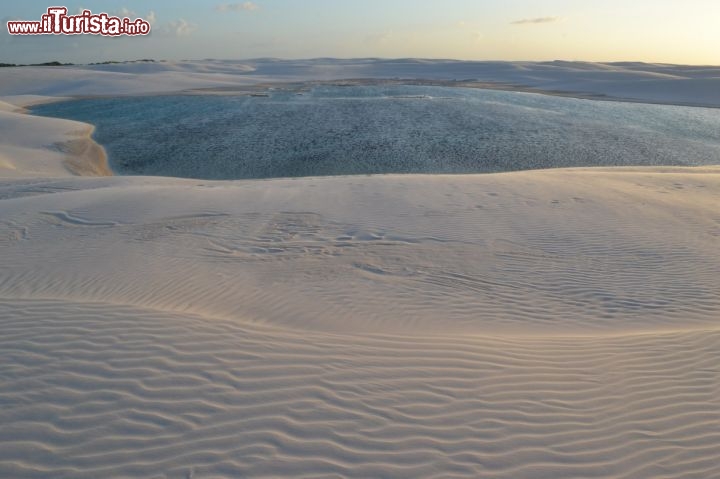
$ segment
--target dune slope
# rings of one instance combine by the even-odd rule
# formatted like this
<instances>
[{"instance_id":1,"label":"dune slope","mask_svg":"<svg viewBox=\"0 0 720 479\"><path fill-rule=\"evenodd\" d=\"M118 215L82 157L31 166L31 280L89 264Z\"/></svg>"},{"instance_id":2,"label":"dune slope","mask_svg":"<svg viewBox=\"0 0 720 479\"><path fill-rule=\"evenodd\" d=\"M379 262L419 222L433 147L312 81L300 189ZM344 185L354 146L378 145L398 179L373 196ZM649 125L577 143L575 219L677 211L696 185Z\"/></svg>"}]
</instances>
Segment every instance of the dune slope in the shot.
<instances>
[{"instance_id":1,"label":"dune slope","mask_svg":"<svg viewBox=\"0 0 720 479\"><path fill-rule=\"evenodd\" d=\"M541 170L497 175L348 177L226 182L124 177L4 180L0 185L0 246L4 254L0 279L0 423L0 475L4 477L567 477L720 477L720 255L720 169L640 169Z\"/></svg>"}]
</instances>

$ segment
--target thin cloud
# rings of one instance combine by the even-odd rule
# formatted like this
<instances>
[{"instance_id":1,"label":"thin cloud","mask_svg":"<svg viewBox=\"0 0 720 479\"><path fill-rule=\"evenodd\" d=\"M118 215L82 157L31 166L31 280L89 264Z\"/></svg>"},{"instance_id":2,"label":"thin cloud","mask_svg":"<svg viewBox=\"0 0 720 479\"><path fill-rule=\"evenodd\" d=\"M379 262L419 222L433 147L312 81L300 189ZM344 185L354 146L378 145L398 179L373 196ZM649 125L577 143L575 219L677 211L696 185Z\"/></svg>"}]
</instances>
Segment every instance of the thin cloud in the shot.
<instances>
[{"instance_id":1,"label":"thin cloud","mask_svg":"<svg viewBox=\"0 0 720 479\"><path fill-rule=\"evenodd\" d=\"M121 7L117 12L116 16L122 18L126 17L130 18L134 18L138 16L137 15L134 11L129 9L125 7Z\"/></svg>"},{"instance_id":2,"label":"thin cloud","mask_svg":"<svg viewBox=\"0 0 720 479\"><path fill-rule=\"evenodd\" d=\"M559 21L562 17L539 17L537 18L531 18L523 19L511 22L511 24L516 25L527 25L540 24L553 23Z\"/></svg>"},{"instance_id":3,"label":"thin cloud","mask_svg":"<svg viewBox=\"0 0 720 479\"><path fill-rule=\"evenodd\" d=\"M220 4L215 6L215 10L221 12L231 12L252 11L260 9L258 5L251 1L248 1L240 3Z\"/></svg>"},{"instance_id":4,"label":"thin cloud","mask_svg":"<svg viewBox=\"0 0 720 479\"><path fill-rule=\"evenodd\" d=\"M197 29L197 25L189 22L183 19L180 19L168 22L157 29L152 31L162 36L169 36L182 37L192 35Z\"/></svg>"},{"instance_id":5,"label":"thin cloud","mask_svg":"<svg viewBox=\"0 0 720 479\"><path fill-rule=\"evenodd\" d=\"M385 31L383 32L376 33L365 36L366 43L377 44L385 44L392 40L394 36L394 31Z\"/></svg>"}]
</instances>

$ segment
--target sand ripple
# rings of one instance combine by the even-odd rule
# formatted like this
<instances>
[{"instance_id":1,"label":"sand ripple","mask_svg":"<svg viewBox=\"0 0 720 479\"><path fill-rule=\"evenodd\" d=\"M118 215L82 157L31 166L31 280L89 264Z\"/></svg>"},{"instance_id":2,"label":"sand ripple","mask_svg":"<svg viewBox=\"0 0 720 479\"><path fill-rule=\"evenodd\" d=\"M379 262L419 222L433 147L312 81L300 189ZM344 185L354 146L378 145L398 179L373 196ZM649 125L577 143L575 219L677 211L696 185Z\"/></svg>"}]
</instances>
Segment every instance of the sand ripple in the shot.
<instances>
[{"instance_id":1,"label":"sand ripple","mask_svg":"<svg viewBox=\"0 0 720 479\"><path fill-rule=\"evenodd\" d=\"M715 477L720 475L720 404L719 332L703 332L576 339L449 338L444 340L382 336L344 336L273 330L230 322L114 305L37 300L33 301L3 301L0 307L2 382L0 386L0 475L4 477L464 477Z\"/></svg>"},{"instance_id":2,"label":"sand ripple","mask_svg":"<svg viewBox=\"0 0 720 479\"><path fill-rule=\"evenodd\" d=\"M0 478L181 477L489 477L720 478L720 221L720 174L710 170L571 170L460 177L386 176L215 183L151 178L103 178L5 181L0 187Z\"/></svg>"}]
</instances>

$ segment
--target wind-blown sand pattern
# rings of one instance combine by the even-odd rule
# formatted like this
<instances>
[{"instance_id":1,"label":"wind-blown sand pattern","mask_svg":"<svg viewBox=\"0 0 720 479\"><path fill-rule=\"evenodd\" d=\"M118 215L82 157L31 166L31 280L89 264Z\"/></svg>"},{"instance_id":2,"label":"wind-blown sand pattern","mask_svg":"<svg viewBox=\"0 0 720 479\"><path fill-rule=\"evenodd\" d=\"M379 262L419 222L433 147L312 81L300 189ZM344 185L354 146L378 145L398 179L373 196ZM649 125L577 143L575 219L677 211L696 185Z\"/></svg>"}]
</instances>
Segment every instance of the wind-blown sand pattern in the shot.
<instances>
[{"instance_id":1,"label":"wind-blown sand pattern","mask_svg":"<svg viewBox=\"0 0 720 479\"><path fill-rule=\"evenodd\" d=\"M32 117L0 105L0 276L0 478L141 478L300 477L715 478L720 470L720 167L566 169L482 175L399 175L216 182L144 177L73 177L63 163L68 157L52 145L88 134L88 124ZM13 105L37 100L23 95Z\"/></svg>"},{"instance_id":2,"label":"wind-blown sand pattern","mask_svg":"<svg viewBox=\"0 0 720 479\"><path fill-rule=\"evenodd\" d=\"M2 353L6 379L0 392L3 400L0 467L3 477L443 477L720 477L720 419L718 353L720 336L716 331L573 339L543 339L337 335L303 331L267 329L243 323L118 305L39 300L2 302Z\"/></svg>"},{"instance_id":3,"label":"wind-blown sand pattern","mask_svg":"<svg viewBox=\"0 0 720 479\"><path fill-rule=\"evenodd\" d=\"M5 181L1 191L3 268L0 280L2 390L0 473L3 477L597 477L718 477L720 473L720 274L719 169L701 169L566 170L471 176L385 176L230 182L129 178Z\"/></svg>"}]
</instances>

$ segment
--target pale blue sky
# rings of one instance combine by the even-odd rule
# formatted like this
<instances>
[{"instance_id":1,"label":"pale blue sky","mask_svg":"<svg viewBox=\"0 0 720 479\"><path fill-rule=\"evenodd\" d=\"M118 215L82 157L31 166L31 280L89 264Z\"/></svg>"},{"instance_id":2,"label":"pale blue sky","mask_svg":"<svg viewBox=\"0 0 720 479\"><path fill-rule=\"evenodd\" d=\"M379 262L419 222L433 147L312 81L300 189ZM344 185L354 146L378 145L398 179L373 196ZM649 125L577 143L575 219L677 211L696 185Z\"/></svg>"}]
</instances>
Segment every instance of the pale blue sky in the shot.
<instances>
[{"instance_id":1,"label":"pale blue sky","mask_svg":"<svg viewBox=\"0 0 720 479\"><path fill-rule=\"evenodd\" d=\"M122 13L153 20L153 32L149 38L106 38L87 36L10 37L4 24L8 19L38 20L52 2L26 0L3 5L0 17L4 20L0 42L0 62L36 62L56 60L80 63L141 58L174 59L279 57L285 58L336 57L413 57L488 60L545 60L636 61L720 65L720 0L373 0L353 1L331 0L254 0L250 2L182 0L175 1L103 0L84 0L64 3L72 13L83 7L97 13Z\"/></svg>"}]
</instances>

